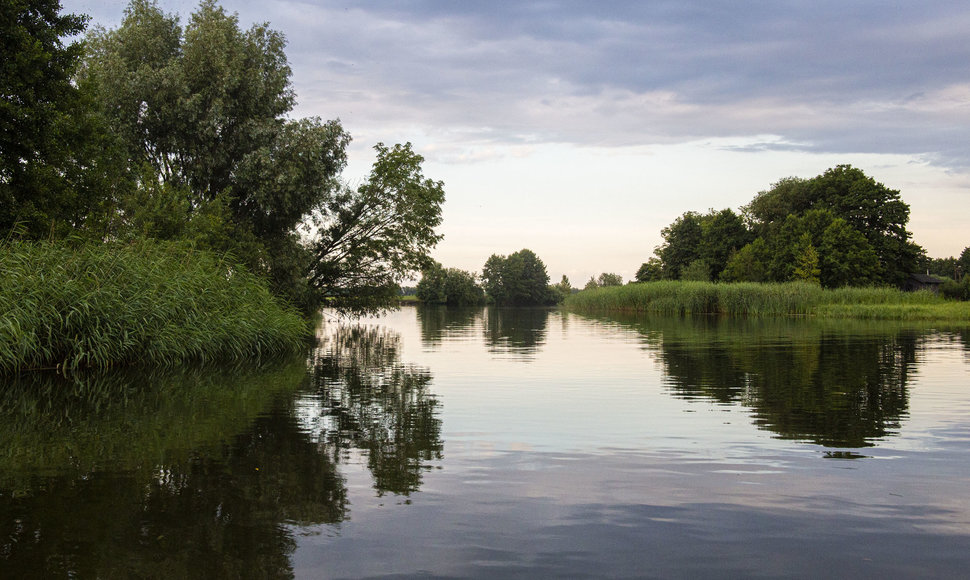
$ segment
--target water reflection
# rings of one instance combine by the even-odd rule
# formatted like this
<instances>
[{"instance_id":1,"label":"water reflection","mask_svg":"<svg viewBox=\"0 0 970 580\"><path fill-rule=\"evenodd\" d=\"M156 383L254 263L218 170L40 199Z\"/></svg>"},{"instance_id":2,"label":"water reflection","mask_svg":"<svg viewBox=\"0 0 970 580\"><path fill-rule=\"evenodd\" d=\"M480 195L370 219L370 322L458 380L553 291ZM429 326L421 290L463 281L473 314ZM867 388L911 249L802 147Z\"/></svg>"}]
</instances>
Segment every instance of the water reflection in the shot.
<instances>
[{"instance_id":1,"label":"water reflection","mask_svg":"<svg viewBox=\"0 0 970 580\"><path fill-rule=\"evenodd\" d=\"M488 352L524 361L533 360L546 342L548 319L553 310L544 308L457 307L421 305L415 307L423 346L433 350L439 348L443 342L472 338L477 332L482 335Z\"/></svg>"},{"instance_id":2,"label":"water reflection","mask_svg":"<svg viewBox=\"0 0 970 580\"><path fill-rule=\"evenodd\" d=\"M422 482L422 473L431 467L429 462L441 459L443 450L439 402L429 389L432 378L429 370L400 362L400 335L383 328L358 325L336 325L326 330L322 337L322 344L314 353L311 366L312 390L298 399L298 416L303 417L315 441L338 450L359 449L367 452L367 462L374 478L374 486L378 493L408 494L418 490Z\"/></svg>"},{"instance_id":3,"label":"water reflection","mask_svg":"<svg viewBox=\"0 0 970 580\"><path fill-rule=\"evenodd\" d=\"M143 375L126 371L69 378L31 374L4 387L0 440L5 451L0 461L0 567L14 577L238 577L242 575L286 576L294 540L281 522L338 522L346 513L346 490L331 458L318 453L283 411L288 396L306 380L303 359L274 367L259 369L184 370Z\"/></svg>"},{"instance_id":4,"label":"water reflection","mask_svg":"<svg viewBox=\"0 0 970 580\"><path fill-rule=\"evenodd\" d=\"M485 309L481 307L465 307L422 305L412 307L415 309L420 330L422 345L427 348L435 349L445 340L467 336L476 331L473 329L481 327Z\"/></svg>"},{"instance_id":5,"label":"water reflection","mask_svg":"<svg viewBox=\"0 0 970 580\"><path fill-rule=\"evenodd\" d=\"M149 373L128 370L71 377L29 374L0 386L0 571L12 577L292 577L291 557L296 545L294 530L303 526L338 525L350 516L347 483L340 466L355 448L365 456L379 493L412 493L420 487L422 469L442 455L441 425L428 371L403 365L399 359L399 337L390 332L358 327L339 327L310 354L309 373L306 357L262 368L183 369Z\"/></svg>"},{"instance_id":6,"label":"water reflection","mask_svg":"<svg viewBox=\"0 0 970 580\"><path fill-rule=\"evenodd\" d=\"M701 317L697 318L629 318L622 320L642 333L644 344L658 354L665 370L667 386L678 396L689 399L700 398L726 404L742 404L752 409L756 425L786 439L806 440L830 447L870 447L876 440L897 432L908 408L908 385L917 363L924 335L921 331L890 325L777 319L761 320Z\"/></svg>"},{"instance_id":7,"label":"water reflection","mask_svg":"<svg viewBox=\"0 0 970 580\"><path fill-rule=\"evenodd\" d=\"M499 354L510 354L522 360L530 360L540 351L546 340L547 323L551 310L539 308L505 308L489 307L486 311L483 331L486 345L490 353Z\"/></svg>"}]
</instances>

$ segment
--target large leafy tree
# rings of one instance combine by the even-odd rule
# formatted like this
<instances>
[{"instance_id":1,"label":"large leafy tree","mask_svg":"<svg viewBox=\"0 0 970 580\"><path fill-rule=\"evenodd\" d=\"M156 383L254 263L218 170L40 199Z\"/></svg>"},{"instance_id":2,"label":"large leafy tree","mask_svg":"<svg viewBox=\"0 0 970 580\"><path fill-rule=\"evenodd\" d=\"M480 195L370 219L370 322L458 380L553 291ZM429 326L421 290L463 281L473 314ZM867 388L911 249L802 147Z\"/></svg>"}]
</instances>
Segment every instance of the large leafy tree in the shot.
<instances>
[{"instance_id":1,"label":"large leafy tree","mask_svg":"<svg viewBox=\"0 0 970 580\"><path fill-rule=\"evenodd\" d=\"M679 279L689 264L702 257L701 252L704 236L702 220L702 215L689 210L679 217L671 224L660 231L665 243L655 250L663 265L664 277L670 279Z\"/></svg>"},{"instance_id":2,"label":"large leafy tree","mask_svg":"<svg viewBox=\"0 0 970 580\"><path fill-rule=\"evenodd\" d=\"M689 211L676 219L673 223L662 230L664 243L655 251L662 264L663 277L674 279L684 278L689 266L693 278L697 278L700 271L705 270L702 279L718 279L732 254L751 241L752 237L741 216L729 209L717 211L712 209L706 215ZM644 280L652 276L648 271L644 271Z\"/></svg>"},{"instance_id":3,"label":"large leafy tree","mask_svg":"<svg viewBox=\"0 0 970 580\"><path fill-rule=\"evenodd\" d=\"M838 165L811 179L788 178L780 181L770 190L761 193L744 209L752 220L758 233L765 235L779 227L789 215L802 215L811 210L830 210L835 216L844 220L850 227L863 235L875 253L879 262L879 283L898 284L911 272L915 270L923 255L923 249L911 242L911 234L906 228L909 218L909 206L900 199L900 192L877 182L859 169L846 165Z\"/></svg>"},{"instance_id":4,"label":"large leafy tree","mask_svg":"<svg viewBox=\"0 0 970 580\"><path fill-rule=\"evenodd\" d=\"M125 11L125 18L118 30L94 30L82 77L96 89L104 113L124 145L135 180L140 187L153 187L157 181L181 191L188 200L190 213L218 200L228 208L233 223L264 240L287 235L311 210L337 188L336 177L345 165L345 150L350 138L335 121L325 123L317 119L290 120L285 117L295 105L283 36L263 23L242 31L235 15L228 14L211 0L202 2L183 31L176 16L163 13L153 1L134 0Z\"/></svg>"},{"instance_id":5,"label":"large leafy tree","mask_svg":"<svg viewBox=\"0 0 970 580\"><path fill-rule=\"evenodd\" d=\"M353 189L340 183L350 138L338 121L289 117L295 102L283 35L261 23L243 31L236 15L227 13L212 0L203 0L183 29L177 16L166 14L152 0L132 0L119 29L94 30L79 81L95 95L126 161L129 190L122 198L116 236L191 237L209 248L231 251L250 268L268 275L277 293L309 308L322 299L356 310L387 305L396 295L396 283L425 264L429 250L441 238L432 231L439 223L444 187L421 176L421 159L409 146L379 146L374 170L363 185Z\"/></svg>"},{"instance_id":6,"label":"large leafy tree","mask_svg":"<svg viewBox=\"0 0 970 580\"><path fill-rule=\"evenodd\" d=\"M490 301L500 305L537 305L553 303L558 299L549 289L549 278L544 263L530 250L524 249L507 256L493 254L485 263L482 273L483 286Z\"/></svg>"},{"instance_id":7,"label":"large leafy tree","mask_svg":"<svg viewBox=\"0 0 970 580\"><path fill-rule=\"evenodd\" d=\"M56 235L83 224L93 209L98 208L105 191L104 187L94 187L89 172L92 152L102 148L86 106L87 102L72 81L82 53L82 43L64 40L83 31L86 19L82 16L61 13L58 0L4 0L0 5L0 158L0 233L5 233L17 223L28 237Z\"/></svg>"},{"instance_id":8,"label":"large leafy tree","mask_svg":"<svg viewBox=\"0 0 970 580\"><path fill-rule=\"evenodd\" d=\"M376 144L377 158L368 179L355 190L347 188L318 206L314 218L314 236L307 246L311 257L306 273L312 289L332 304L358 311L379 307L398 295L398 284L411 273L418 271L430 263L429 252L442 237L434 231L441 221L441 205L444 200L443 183L425 178L421 167L423 157L415 153L410 143L391 147Z\"/></svg>"}]
</instances>

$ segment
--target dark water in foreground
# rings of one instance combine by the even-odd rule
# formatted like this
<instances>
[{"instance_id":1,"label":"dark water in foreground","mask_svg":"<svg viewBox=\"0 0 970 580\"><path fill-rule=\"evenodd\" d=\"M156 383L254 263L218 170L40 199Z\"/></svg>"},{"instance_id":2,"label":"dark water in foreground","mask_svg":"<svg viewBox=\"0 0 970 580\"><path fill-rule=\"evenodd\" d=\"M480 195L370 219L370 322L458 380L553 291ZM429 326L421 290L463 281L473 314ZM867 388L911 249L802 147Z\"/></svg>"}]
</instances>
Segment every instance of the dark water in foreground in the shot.
<instances>
[{"instance_id":1,"label":"dark water in foreground","mask_svg":"<svg viewBox=\"0 0 970 580\"><path fill-rule=\"evenodd\" d=\"M923 330L855 322L657 318L598 320L546 310L456 310L407 308L383 318L352 324L330 321L320 330L320 344L308 357L264 366L78 377L70 380L34 375L0 385L0 578L109 577L181 578L256 577L844 577L965 577L970 566L970 331Z\"/></svg>"}]
</instances>

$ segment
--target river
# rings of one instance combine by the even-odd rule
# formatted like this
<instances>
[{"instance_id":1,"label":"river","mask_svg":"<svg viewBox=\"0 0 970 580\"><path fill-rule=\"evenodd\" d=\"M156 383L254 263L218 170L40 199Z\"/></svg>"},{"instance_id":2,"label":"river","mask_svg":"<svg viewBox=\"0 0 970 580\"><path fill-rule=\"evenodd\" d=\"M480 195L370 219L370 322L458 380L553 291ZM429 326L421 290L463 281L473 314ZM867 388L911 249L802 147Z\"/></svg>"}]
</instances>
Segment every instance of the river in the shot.
<instances>
[{"instance_id":1,"label":"river","mask_svg":"<svg viewBox=\"0 0 970 580\"><path fill-rule=\"evenodd\" d=\"M65 377L37 374L6 380L0 392L0 577L276 578L454 577L459 578L960 577L970 566L970 330L853 321L653 317L589 317L545 309L461 309L406 307L381 317L350 321L327 313L312 351L290 360L215 369L130 370Z\"/></svg>"}]
</instances>

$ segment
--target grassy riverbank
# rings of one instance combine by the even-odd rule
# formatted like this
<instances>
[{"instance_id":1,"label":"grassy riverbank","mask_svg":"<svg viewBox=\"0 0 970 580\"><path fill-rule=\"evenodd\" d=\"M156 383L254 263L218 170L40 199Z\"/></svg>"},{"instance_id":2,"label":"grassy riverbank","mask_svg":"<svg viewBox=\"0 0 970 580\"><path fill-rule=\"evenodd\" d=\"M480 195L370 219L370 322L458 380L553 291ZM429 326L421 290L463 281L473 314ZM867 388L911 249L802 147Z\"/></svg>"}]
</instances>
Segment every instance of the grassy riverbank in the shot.
<instances>
[{"instance_id":1,"label":"grassy riverbank","mask_svg":"<svg viewBox=\"0 0 970 580\"><path fill-rule=\"evenodd\" d=\"M195 250L184 244L145 242L128 245L86 245L71 247L62 243L6 243L0 250L0 372L47 368L106 367L127 364L165 365L193 361L236 360L275 355L296 349L307 335L307 325L297 312L280 304L257 277L212 254Z\"/></svg>"},{"instance_id":2,"label":"grassy riverbank","mask_svg":"<svg viewBox=\"0 0 970 580\"><path fill-rule=\"evenodd\" d=\"M947 301L929 292L906 292L889 288L856 288L824 289L816 285L801 283L767 284L751 283L716 283L673 281L663 281L585 290L566 299L565 308L580 312L645 312L663 314L718 314L756 316L787 316L791 315L890 320L944 320L970 323L970 303Z\"/></svg>"}]
</instances>

